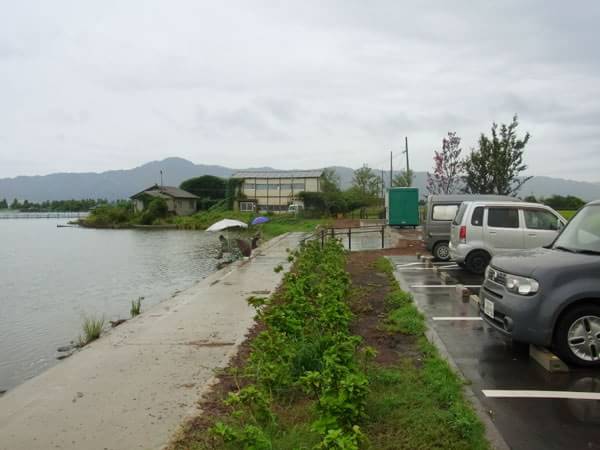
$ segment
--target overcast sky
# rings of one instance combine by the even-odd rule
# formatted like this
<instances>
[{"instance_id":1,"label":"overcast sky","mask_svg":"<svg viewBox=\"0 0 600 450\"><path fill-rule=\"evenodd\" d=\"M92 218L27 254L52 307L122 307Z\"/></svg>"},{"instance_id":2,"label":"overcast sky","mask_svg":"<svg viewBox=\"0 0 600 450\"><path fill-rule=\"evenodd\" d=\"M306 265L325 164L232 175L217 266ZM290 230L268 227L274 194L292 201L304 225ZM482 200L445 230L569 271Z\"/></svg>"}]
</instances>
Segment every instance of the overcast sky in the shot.
<instances>
[{"instance_id":1,"label":"overcast sky","mask_svg":"<svg viewBox=\"0 0 600 450\"><path fill-rule=\"evenodd\" d=\"M238 168L269 165L278 168L314 168L331 165L389 167L389 151L395 151L395 165L402 168L404 136L408 136L413 169L430 170L433 152L449 129L461 135L465 151L476 144L479 132L488 131L492 121L507 122L518 112L521 131L533 134L526 155L529 173L600 182L600 2L594 1L370 1L357 0L275 1L128 0L68 1L0 0L0 177L68 171L99 171L132 167L169 156L179 156L202 164L217 164Z\"/></svg>"}]
</instances>

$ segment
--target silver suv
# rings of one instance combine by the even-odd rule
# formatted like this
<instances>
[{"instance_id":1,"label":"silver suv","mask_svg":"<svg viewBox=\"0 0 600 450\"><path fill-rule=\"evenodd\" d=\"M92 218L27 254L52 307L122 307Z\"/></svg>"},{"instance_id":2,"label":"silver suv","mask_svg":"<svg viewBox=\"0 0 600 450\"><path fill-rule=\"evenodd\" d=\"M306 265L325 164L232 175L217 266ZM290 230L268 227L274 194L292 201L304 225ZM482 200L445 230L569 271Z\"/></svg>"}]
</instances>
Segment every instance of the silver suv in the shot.
<instances>
[{"instance_id":1,"label":"silver suv","mask_svg":"<svg viewBox=\"0 0 600 450\"><path fill-rule=\"evenodd\" d=\"M450 255L453 260L471 272L478 274L483 274L490 260L494 256L508 251L541 247L551 244L566 222L560 214L551 208L542 204L521 202L500 202L483 201L479 202L463 202L451 226Z\"/></svg>"}]
</instances>

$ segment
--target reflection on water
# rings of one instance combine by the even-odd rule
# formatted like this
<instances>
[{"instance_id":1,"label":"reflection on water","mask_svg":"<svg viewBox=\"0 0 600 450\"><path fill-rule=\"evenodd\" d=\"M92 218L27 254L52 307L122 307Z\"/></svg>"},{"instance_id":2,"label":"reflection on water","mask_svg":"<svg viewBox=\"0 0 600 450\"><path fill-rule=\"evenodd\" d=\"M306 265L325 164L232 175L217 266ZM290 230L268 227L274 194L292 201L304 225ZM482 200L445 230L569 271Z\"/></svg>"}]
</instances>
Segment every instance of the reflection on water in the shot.
<instances>
[{"instance_id":1,"label":"reflection on water","mask_svg":"<svg viewBox=\"0 0 600 450\"><path fill-rule=\"evenodd\" d=\"M74 228L57 228L56 224L65 224L67 220L38 219L0 220L0 390L9 389L56 363L56 348L78 337L83 315L104 315L107 320L129 317L130 301L143 295L142 311L168 297L176 291L188 287L214 270L216 265L217 236L203 232L164 230L98 230Z\"/></svg>"}]
</instances>

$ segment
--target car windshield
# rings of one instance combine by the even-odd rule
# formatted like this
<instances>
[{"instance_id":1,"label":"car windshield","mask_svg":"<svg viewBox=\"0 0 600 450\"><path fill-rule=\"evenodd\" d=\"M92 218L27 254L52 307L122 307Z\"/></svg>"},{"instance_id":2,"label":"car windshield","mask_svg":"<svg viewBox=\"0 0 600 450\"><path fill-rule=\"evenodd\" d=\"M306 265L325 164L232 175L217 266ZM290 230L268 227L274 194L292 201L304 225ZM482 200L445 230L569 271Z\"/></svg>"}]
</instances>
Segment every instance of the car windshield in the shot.
<instances>
[{"instance_id":1,"label":"car windshield","mask_svg":"<svg viewBox=\"0 0 600 450\"><path fill-rule=\"evenodd\" d=\"M582 253L596 253L600 254L600 205L585 206L568 224L553 246L554 249L570 251Z\"/></svg>"}]
</instances>

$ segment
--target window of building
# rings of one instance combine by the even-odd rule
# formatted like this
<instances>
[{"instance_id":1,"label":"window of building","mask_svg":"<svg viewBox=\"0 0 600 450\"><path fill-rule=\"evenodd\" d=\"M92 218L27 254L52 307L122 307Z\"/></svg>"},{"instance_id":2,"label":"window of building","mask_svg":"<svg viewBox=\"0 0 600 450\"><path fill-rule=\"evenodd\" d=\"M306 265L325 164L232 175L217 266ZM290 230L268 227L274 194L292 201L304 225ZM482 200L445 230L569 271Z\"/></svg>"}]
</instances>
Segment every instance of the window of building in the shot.
<instances>
[{"instance_id":1,"label":"window of building","mask_svg":"<svg viewBox=\"0 0 600 450\"><path fill-rule=\"evenodd\" d=\"M458 204L451 205L433 205L432 218L435 221L450 221L454 219L458 210Z\"/></svg>"},{"instance_id":2,"label":"window of building","mask_svg":"<svg viewBox=\"0 0 600 450\"><path fill-rule=\"evenodd\" d=\"M288 191L292 189L292 185L290 184L281 184L280 187L281 190L288 190Z\"/></svg>"},{"instance_id":3,"label":"window of building","mask_svg":"<svg viewBox=\"0 0 600 450\"><path fill-rule=\"evenodd\" d=\"M305 190L305 183L294 183L293 186L293 190L296 191Z\"/></svg>"},{"instance_id":4,"label":"window of building","mask_svg":"<svg viewBox=\"0 0 600 450\"><path fill-rule=\"evenodd\" d=\"M514 208L501 208L488 208L488 226L492 227L507 228L519 228L519 222L518 209Z\"/></svg>"},{"instance_id":5,"label":"window of building","mask_svg":"<svg viewBox=\"0 0 600 450\"><path fill-rule=\"evenodd\" d=\"M253 212L255 209L255 203L253 202L247 202L243 201L239 203L240 211L245 212Z\"/></svg>"},{"instance_id":6,"label":"window of building","mask_svg":"<svg viewBox=\"0 0 600 450\"><path fill-rule=\"evenodd\" d=\"M267 190L269 186L268 184L256 184L255 187L258 190Z\"/></svg>"},{"instance_id":7,"label":"window of building","mask_svg":"<svg viewBox=\"0 0 600 450\"><path fill-rule=\"evenodd\" d=\"M252 189L252 190L256 188L256 185L253 183L244 183L244 188L247 189Z\"/></svg>"}]
</instances>

